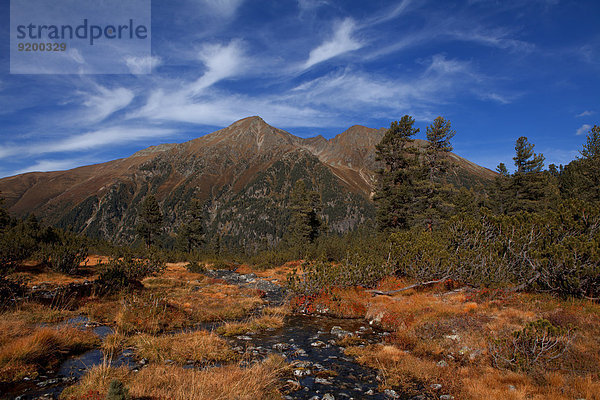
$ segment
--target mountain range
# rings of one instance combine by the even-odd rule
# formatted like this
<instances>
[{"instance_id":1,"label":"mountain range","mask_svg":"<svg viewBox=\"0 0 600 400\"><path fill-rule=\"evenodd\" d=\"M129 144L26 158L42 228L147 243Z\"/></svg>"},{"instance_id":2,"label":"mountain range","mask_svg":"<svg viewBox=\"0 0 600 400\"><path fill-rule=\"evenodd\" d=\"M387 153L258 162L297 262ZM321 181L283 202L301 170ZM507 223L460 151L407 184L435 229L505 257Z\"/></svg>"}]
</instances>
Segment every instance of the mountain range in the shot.
<instances>
[{"instance_id":1,"label":"mountain range","mask_svg":"<svg viewBox=\"0 0 600 400\"><path fill-rule=\"evenodd\" d=\"M243 247L275 244L283 235L289 223L288 201L290 191L296 181L303 178L308 188L319 191L323 206L322 215L331 231L342 233L374 218L374 205L371 198L379 165L375 159L375 147L387 129L374 129L356 125L328 140L321 136L301 138L269 125L258 116L240 120L223 129L184 143L153 146L125 158L65 171L28 173L0 179L0 193L6 200L6 206L14 216L24 216L33 213L47 223L124 244L135 240L135 227L141 201L149 193L156 195L165 217L165 239L173 238L186 213L191 199L201 199L205 205L207 237L220 237L224 245ZM450 153L453 169L449 179L458 185L470 186L491 181L497 173ZM423 147L427 142L417 139L414 146Z\"/></svg>"}]
</instances>

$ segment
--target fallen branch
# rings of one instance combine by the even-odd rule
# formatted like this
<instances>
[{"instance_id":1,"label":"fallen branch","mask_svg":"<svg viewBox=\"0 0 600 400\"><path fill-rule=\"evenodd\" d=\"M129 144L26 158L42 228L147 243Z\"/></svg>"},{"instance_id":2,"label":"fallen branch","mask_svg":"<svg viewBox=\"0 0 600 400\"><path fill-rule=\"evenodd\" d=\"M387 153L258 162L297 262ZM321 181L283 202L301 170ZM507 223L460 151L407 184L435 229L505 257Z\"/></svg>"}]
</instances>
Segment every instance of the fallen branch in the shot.
<instances>
[{"instance_id":1,"label":"fallen branch","mask_svg":"<svg viewBox=\"0 0 600 400\"><path fill-rule=\"evenodd\" d=\"M409 286L394 290L390 291L368 290L366 291L373 294L374 295L389 295L408 290L419 287L426 286L439 283L443 283L450 278L447 276L439 280L417 283Z\"/></svg>"}]
</instances>

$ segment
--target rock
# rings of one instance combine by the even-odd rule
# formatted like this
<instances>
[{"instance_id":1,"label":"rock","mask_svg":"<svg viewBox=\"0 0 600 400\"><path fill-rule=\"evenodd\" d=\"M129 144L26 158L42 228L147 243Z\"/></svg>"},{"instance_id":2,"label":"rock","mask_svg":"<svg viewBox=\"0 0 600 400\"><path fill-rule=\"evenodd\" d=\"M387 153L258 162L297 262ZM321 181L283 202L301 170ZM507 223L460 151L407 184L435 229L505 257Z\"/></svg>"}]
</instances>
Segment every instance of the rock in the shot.
<instances>
[{"instance_id":1,"label":"rock","mask_svg":"<svg viewBox=\"0 0 600 400\"><path fill-rule=\"evenodd\" d=\"M301 368L299 369L295 369L293 373L295 375L293 376L302 377L310 375L311 375L311 371L309 369L305 369Z\"/></svg>"},{"instance_id":2,"label":"rock","mask_svg":"<svg viewBox=\"0 0 600 400\"><path fill-rule=\"evenodd\" d=\"M331 330L330 332L331 334L336 336L340 339L344 337L352 335L352 333L344 330L340 327L338 326L334 326Z\"/></svg>"},{"instance_id":3,"label":"rock","mask_svg":"<svg viewBox=\"0 0 600 400\"><path fill-rule=\"evenodd\" d=\"M325 385L330 385L333 383L328 380L323 378L318 377L316 378L315 379L315 383Z\"/></svg>"},{"instance_id":4,"label":"rock","mask_svg":"<svg viewBox=\"0 0 600 400\"><path fill-rule=\"evenodd\" d=\"M445 338L450 339L448 340L459 341L461 339L459 335L457 334L453 334L451 335L445 335Z\"/></svg>"},{"instance_id":5,"label":"rock","mask_svg":"<svg viewBox=\"0 0 600 400\"><path fill-rule=\"evenodd\" d=\"M312 347L316 347L321 348L329 347L330 346L322 341L319 340L312 343L311 344Z\"/></svg>"},{"instance_id":6,"label":"rock","mask_svg":"<svg viewBox=\"0 0 600 400\"><path fill-rule=\"evenodd\" d=\"M306 369L312 366L312 363L309 361L296 361L294 364L295 367L297 368L301 368Z\"/></svg>"},{"instance_id":7,"label":"rock","mask_svg":"<svg viewBox=\"0 0 600 400\"><path fill-rule=\"evenodd\" d=\"M440 398L440 400L454 400L454 396L450 395L441 395Z\"/></svg>"},{"instance_id":8,"label":"rock","mask_svg":"<svg viewBox=\"0 0 600 400\"><path fill-rule=\"evenodd\" d=\"M237 336L235 337L239 340L249 341L253 339L252 338L246 335L241 335L243 336Z\"/></svg>"},{"instance_id":9,"label":"rock","mask_svg":"<svg viewBox=\"0 0 600 400\"><path fill-rule=\"evenodd\" d=\"M516 389L517 388L513 385L508 385L508 389L511 391L515 391Z\"/></svg>"},{"instance_id":10,"label":"rock","mask_svg":"<svg viewBox=\"0 0 600 400\"><path fill-rule=\"evenodd\" d=\"M335 398L332 394L328 393L326 393L322 398L322 400L335 400Z\"/></svg>"},{"instance_id":11,"label":"rock","mask_svg":"<svg viewBox=\"0 0 600 400\"><path fill-rule=\"evenodd\" d=\"M372 390L374 389L369 389L369 390L365 392L365 394L371 396L375 394L376 393Z\"/></svg>"},{"instance_id":12,"label":"rock","mask_svg":"<svg viewBox=\"0 0 600 400\"><path fill-rule=\"evenodd\" d=\"M380 324L384 316L384 314L385 313L381 312L377 314L377 315L370 319L369 324L371 325L376 324Z\"/></svg>"},{"instance_id":13,"label":"rock","mask_svg":"<svg viewBox=\"0 0 600 400\"><path fill-rule=\"evenodd\" d=\"M448 363L446 361L442 360L440 361L436 364L440 367L447 367L448 365Z\"/></svg>"},{"instance_id":14,"label":"rock","mask_svg":"<svg viewBox=\"0 0 600 400\"><path fill-rule=\"evenodd\" d=\"M396 399L400 398L400 397L397 392L391 389L385 389L384 392L385 396L392 399Z\"/></svg>"},{"instance_id":15,"label":"rock","mask_svg":"<svg viewBox=\"0 0 600 400\"><path fill-rule=\"evenodd\" d=\"M436 391L441 389L442 387L442 385L440 384L431 384L430 387L432 390L436 390Z\"/></svg>"}]
</instances>

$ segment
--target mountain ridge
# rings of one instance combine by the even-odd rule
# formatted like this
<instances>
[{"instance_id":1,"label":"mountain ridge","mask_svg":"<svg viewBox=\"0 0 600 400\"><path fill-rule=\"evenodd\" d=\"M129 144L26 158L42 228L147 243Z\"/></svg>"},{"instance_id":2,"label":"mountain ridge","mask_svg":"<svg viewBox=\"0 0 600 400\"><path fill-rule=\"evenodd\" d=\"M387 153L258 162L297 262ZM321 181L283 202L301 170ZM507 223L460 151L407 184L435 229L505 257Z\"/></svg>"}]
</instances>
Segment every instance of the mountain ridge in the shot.
<instances>
[{"instance_id":1,"label":"mountain ridge","mask_svg":"<svg viewBox=\"0 0 600 400\"><path fill-rule=\"evenodd\" d=\"M227 127L183 143L171 143L148 147L124 158L65 171L28 173L0 179L0 191L10 212L18 216L34 213L44 217L51 225L70 226L77 231L122 242L134 241L138 204L145 195L153 192L161 203L168 228L166 233L173 235L185 215L187 206L193 197L205 201L207 229L211 235L228 235L231 243L243 241L276 243L281 237L290 216L287 210L288 194L296 180L304 179L313 190L320 191L324 206L323 215L333 231L344 232L373 217L374 207L370 199L376 176L375 147L387 130L354 125L329 140L319 135L309 138L298 137L288 132L271 126L257 115L239 120ZM453 154L451 158L469 180L485 182L493 178L495 173ZM415 145L422 148L424 141L416 141ZM253 227L248 231L242 224Z\"/></svg>"}]
</instances>

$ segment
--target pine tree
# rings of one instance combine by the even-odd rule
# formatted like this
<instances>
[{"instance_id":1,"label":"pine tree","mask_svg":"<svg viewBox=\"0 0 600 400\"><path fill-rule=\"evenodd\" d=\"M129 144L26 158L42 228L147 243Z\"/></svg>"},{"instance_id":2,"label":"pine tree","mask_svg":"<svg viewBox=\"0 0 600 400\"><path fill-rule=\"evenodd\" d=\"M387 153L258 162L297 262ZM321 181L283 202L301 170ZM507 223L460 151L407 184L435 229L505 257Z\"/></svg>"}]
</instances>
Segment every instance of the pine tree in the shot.
<instances>
[{"instance_id":1,"label":"pine tree","mask_svg":"<svg viewBox=\"0 0 600 400\"><path fill-rule=\"evenodd\" d=\"M11 221L11 219L8 213L4 208L4 203L5 199L0 196L0 232L1 232L6 228L8 227Z\"/></svg>"},{"instance_id":2,"label":"pine tree","mask_svg":"<svg viewBox=\"0 0 600 400\"><path fill-rule=\"evenodd\" d=\"M324 228L324 224L318 214L321 209L321 203L319 193L307 189L304 180L297 180L290 194L291 225L289 232L289 239L292 245L299 246L303 246L309 243L313 243L322 232Z\"/></svg>"},{"instance_id":3,"label":"pine tree","mask_svg":"<svg viewBox=\"0 0 600 400\"><path fill-rule=\"evenodd\" d=\"M376 159L383 162L383 168L378 171L378 180L376 190L373 198L377 206L377 212L376 216L378 227L381 231L405 229L409 227L410 213L411 206L415 200L415 195L413 183L418 167L417 152L413 145L415 135L420 131L413 127L415 120L406 114L398 121L391 122L390 127L381 141L376 147Z\"/></svg>"},{"instance_id":4,"label":"pine tree","mask_svg":"<svg viewBox=\"0 0 600 400\"><path fill-rule=\"evenodd\" d=\"M438 224L443 218L449 214L454 207L451 201L454 197L456 191L453 185L444 182L443 175L448 171L449 165L448 154L453 148L450 141L456 133L451 127L451 123L440 116L435 119L432 124L426 128L426 135L428 142L424 153L425 158L422 166L424 169L423 174L420 175L423 180L416 184L419 193L417 205L418 209L416 218L422 221L428 230L432 230L433 226Z\"/></svg>"},{"instance_id":5,"label":"pine tree","mask_svg":"<svg viewBox=\"0 0 600 400\"><path fill-rule=\"evenodd\" d=\"M138 224L136 228L137 232L142 238L149 249L154 242L154 237L160 233L162 228L163 218L159 205L156 199L153 195L148 195L141 204L141 209L139 215L140 222Z\"/></svg>"},{"instance_id":6,"label":"pine tree","mask_svg":"<svg viewBox=\"0 0 600 400\"><path fill-rule=\"evenodd\" d=\"M581 191L581 197L589 201L600 201L600 126L595 125L588 133L585 144L580 152L582 158L579 160L581 165L580 170L582 177L580 180L579 190Z\"/></svg>"},{"instance_id":7,"label":"pine tree","mask_svg":"<svg viewBox=\"0 0 600 400\"><path fill-rule=\"evenodd\" d=\"M513 197L511 182L511 176L507 169L506 165L504 163L500 163L495 170L500 174L496 178L492 187L490 195L491 209L500 214L507 214L509 205Z\"/></svg>"},{"instance_id":8,"label":"pine tree","mask_svg":"<svg viewBox=\"0 0 600 400\"><path fill-rule=\"evenodd\" d=\"M521 211L536 212L548 207L553 194L553 189L549 175L542 172L545 158L542 154L534 154L534 144L528 142L527 137L521 137L516 141L514 162L517 169L511 178L510 187L512 198L506 208L508 213L513 213Z\"/></svg>"},{"instance_id":9,"label":"pine tree","mask_svg":"<svg viewBox=\"0 0 600 400\"><path fill-rule=\"evenodd\" d=\"M185 223L180 227L179 236L187 252L189 253L201 246L204 242L203 210L203 204L199 199L194 199L190 204Z\"/></svg>"}]
</instances>

